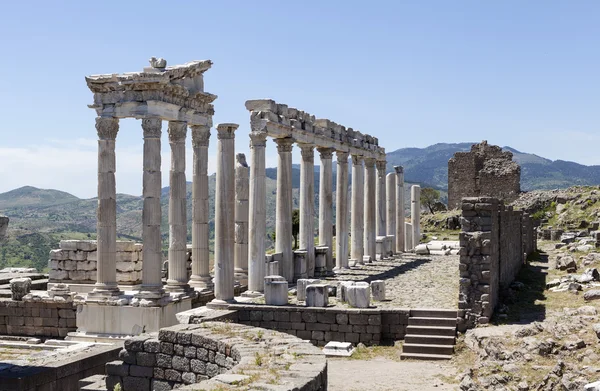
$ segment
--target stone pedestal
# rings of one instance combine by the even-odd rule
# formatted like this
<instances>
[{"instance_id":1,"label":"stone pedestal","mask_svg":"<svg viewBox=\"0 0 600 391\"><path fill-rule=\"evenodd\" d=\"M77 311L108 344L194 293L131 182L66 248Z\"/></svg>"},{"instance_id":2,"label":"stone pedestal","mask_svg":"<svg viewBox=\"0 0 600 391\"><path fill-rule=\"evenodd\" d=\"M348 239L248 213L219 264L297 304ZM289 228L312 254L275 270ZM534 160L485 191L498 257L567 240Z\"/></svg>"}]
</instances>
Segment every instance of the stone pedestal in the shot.
<instances>
[{"instance_id":1,"label":"stone pedestal","mask_svg":"<svg viewBox=\"0 0 600 391\"><path fill-rule=\"evenodd\" d=\"M28 277L17 277L19 278L14 278L9 281L11 293L11 299L15 301L22 301L24 296L30 293L31 289L31 284L32 280Z\"/></svg>"},{"instance_id":2,"label":"stone pedestal","mask_svg":"<svg viewBox=\"0 0 600 391\"><path fill-rule=\"evenodd\" d=\"M370 305L370 287L367 283L363 284L356 284L352 286L347 287L347 295L348 303L351 307L360 308L368 308Z\"/></svg>"},{"instance_id":3,"label":"stone pedestal","mask_svg":"<svg viewBox=\"0 0 600 391\"><path fill-rule=\"evenodd\" d=\"M376 223L376 181L375 159L369 158L365 158L364 161L365 167L364 208L364 222L365 226L364 231L364 251L365 259L368 255L369 262L376 260L376 234L377 230Z\"/></svg>"},{"instance_id":4,"label":"stone pedestal","mask_svg":"<svg viewBox=\"0 0 600 391\"><path fill-rule=\"evenodd\" d=\"M412 248L415 248L420 242L420 215L421 211L420 194L420 186L414 184L411 188L411 213L412 235Z\"/></svg>"},{"instance_id":5,"label":"stone pedestal","mask_svg":"<svg viewBox=\"0 0 600 391\"><path fill-rule=\"evenodd\" d=\"M355 283L354 281L342 281L338 283L336 295L338 300L342 302L347 302L347 288L356 284Z\"/></svg>"},{"instance_id":6,"label":"stone pedestal","mask_svg":"<svg viewBox=\"0 0 600 391\"><path fill-rule=\"evenodd\" d=\"M276 210L276 242L275 247L277 252L283 253L283 260L280 266L282 276L289 282L292 282L294 277L293 256L292 244L293 240L292 229L292 149L294 141L292 138L283 138L273 140L277 143L278 157L277 184L277 191L276 195L277 199Z\"/></svg>"},{"instance_id":7,"label":"stone pedestal","mask_svg":"<svg viewBox=\"0 0 600 391\"><path fill-rule=\"evenodd\" d=\"M234 260L235 270L234 279L242 285L248 285L248 240L249 200L249 168L244 154L236 154L237 163L235 170L235 239Z\"/></svg>"},{"instance_id":8,"label":"stone pedestal","mask_svg":"<svg viewBox=\"0 0 600 391\"><path fill-rule=\"evenodd\" d=\"M336 201L336 270L349 269L348 254L348 160L349 154L346 152L341 152L337 151L337 178Z\"/></svg>"},{"instance_id":9,"label":"stone pedestal","mask_svg":"<svg viewBox=\"0 0 600 391\"><path fill-rule=\"evenodd\" d=\"M352 155L352 190L351 213L351 254L350 259L356 263L354 264L363 264L364 246L364 179L363 156Z\"/></svg>"},{"instance_id":10,"label":"stone pedestal","mask_svg":"<svg viewBox=\"0 0 600 391\"><path fill-rule=\"evenodd\" d=\"M402 166L394 166L396 174L396 227L395 232L396 248L396 252L405 252L405 236L404 232L405 226L405 216L404 193L404 175Z\"/></svg>"},{"instance_id":11,"label":"stone pedestal","mask_svg":"<svg viewBox=\"0 0 600 391\"><path fill-rule=\"evenodd\" d=\"M266 226L266 187L265 164L266 132L253 130L250 134L251 163L250 168L249 218L249 250L248 267L249 271L248 284L248 294L264 292L264 278L267 274L266 269L265 248Z\"/></svg>"},{"instance_id":12,"label":"stone pedestal","mask_svg":"<svg viewBox=\"0 0 600 391\"><path fill-rule=\"evenodd\" d=\"M185 142L187 130L187 123L179 121L170 121L168 127L169 141L171 148L171 159L169 205L169 226L168 277L166 291L180 293L189 291L187 267L187 214L186 203L187 195L185 171Z\"/></svg>"},{"instance_id":13,"label":"stone pedestal","mask_svg":"<svg viewBox=\"0 0 600 391\"><path fill-rule=\"evenodd\" d=\"M315 277L323 277L327 276L327 257L329 252L329 248L325 246L317 246L315 249Z\"/></svg>"},{"instance_id":14,"label":"stone pedestal","mask_svg":"<svg viewBox=\"0 0 600 391\"><path fill-rule=\"evenodd\" d=\"M405 241L406 251L412 251L413 249L413 243L412 236L413 232L411 223L405 223Z\"/></svg>"},{"instance_id":15,"label":"stone pedestal","mask_svg":"<svg viewBox=\"0 0 600 391\"><path fill-rule=\"evenodd\" d=\"M265 277L264 288L265 304L270 305L288 305L288 283L283 276L270 275Z\"/></svg>"},{"instance_id":16,"label":"stone pedestal","mask_svg":"<svg viewBox=\"0 0 600 391\"><path fill-rule=\"evenodd\" d=\"M303 250L295 250L294 253L294 281L297 281L299 279L304 279L308 277L307 269L308 261L308 256L307 251Z\"/></svg>"},{"instance_id":17,"label":"stone pedestal","mask_svg":"<svg viewBox=\"0 0 600 391\"><path fill-rule=\"evenodd\" d=\"M332 223L333 209L332 182L333 178L332 169L332 158L333 150L330 148L317 148L320 154L321 161L320 174L319 205L319 246L323 248L327 248L326 263L327 274L330 274L333 270L333 228Z\"/></svg>"},{"instance_id":18,"label":"stone pedestal","mask_svg":"<svg viewBox=\"0 0 600 391\"><path fill-rule=\"evenodd\" d=\"M301 154L302 158L301 162L300 191L300 216L299 245L301 250L305 250L307 254L306 261L307 277L313 277L315 267L314 236L314 145L310 144L300 144Z\"/></svg>"},{"instance_id":19,"label":"stone pedestal","mask_svg":"<svg viewBox=\"0 0 600 391\"><path fill-rule=\"evenodd\" d=\"M376 259L378 260L382 260L387 257L386 243L387 237L385 236L377 236L376 239Z\"/></svg>"},{"instance_id":20,"label":"stone pedestal","mask_svg":"<svg viewBox=\"0 0 600 391\"><path fill-rule=\"evenodd\" d=\"M234 156L235 150L235 131L239 125L226 123L217 125L218 135L216 177L215 204L215 299L210 303L213 308L225 305L234 301L234 262L235 190L235 160Z\"/></svg>"},{"instance_id":21,"label":"stone pedestal","mask_svg":"<svg viewBox=\"0 0 600 391\"><path fill-rule=\"evenodd\" d=\"M371 281L371 291L373 299L374 300L378 301L382 301L386 299L385 290L385 281L381 280L374 280L376 281Z\"/></svg>"},{"instance_id":22,"label":"stone pedestal","mask_svg":"<svg viewBox=\"0 0 600 391\"><path fill-rule=\"evenodd\" d=\"M307 286L321 283L321 280L317 279L299 279L297 282L297 300L300 301L305 301L306 299L306 290Z\"/></svg>"},{"instance_id":23,"label":"stone pedestal","mask_svg":"<svg viewBox=\"0 0 600 391\"><path fill-rule=\"evenodd\" d=\"M193 172L192 195L192 275L189 282L190 286L199 291L206 291L215 289L210 274L209 259L209 205L208 182L208 150L210 135L210 128L207 126L191 126L193 153Z\"/></svg>"},{"instance_id":24,"label":"stone pedestal","mask_svg":"<svg viewBox=\"0 0 600 391\"><path fill-rule=\"evenodd\" d=\"M306 287L306 307L328 307L328 285L322 284L314 284Z\"/></svg>"}]
</instances>

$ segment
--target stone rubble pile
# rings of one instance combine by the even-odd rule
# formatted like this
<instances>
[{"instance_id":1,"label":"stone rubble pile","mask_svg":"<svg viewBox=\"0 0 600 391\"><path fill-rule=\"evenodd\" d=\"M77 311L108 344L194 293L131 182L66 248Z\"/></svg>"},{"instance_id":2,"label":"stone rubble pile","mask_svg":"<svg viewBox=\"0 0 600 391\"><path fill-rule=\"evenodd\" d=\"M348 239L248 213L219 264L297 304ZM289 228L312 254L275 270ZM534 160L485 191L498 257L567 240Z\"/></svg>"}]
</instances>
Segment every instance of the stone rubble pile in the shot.
<instances>
[{"instance_id":1,"label":"stone rubble pile","mask_svg":"<svg viewBox=\"0 0 600 391\"><path fill-rule=\"evenodd\" d=\"M434 240L427 243L422 243L415 247L415 253L419 255L458 255L460 248L460 241L440 241Z\"/></svg>"}]
</instances>

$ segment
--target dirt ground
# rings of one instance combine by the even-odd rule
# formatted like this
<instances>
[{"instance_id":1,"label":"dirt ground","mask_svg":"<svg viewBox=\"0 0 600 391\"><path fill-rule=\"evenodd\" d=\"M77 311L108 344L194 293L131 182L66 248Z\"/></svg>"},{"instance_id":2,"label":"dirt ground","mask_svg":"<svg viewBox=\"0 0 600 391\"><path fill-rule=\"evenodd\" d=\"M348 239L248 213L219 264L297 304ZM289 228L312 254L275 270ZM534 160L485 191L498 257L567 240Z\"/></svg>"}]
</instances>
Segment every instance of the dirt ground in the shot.
<instances>
[{"instance_id":1,"label":"dirt ground","mask_svg":"<svg viewBox=\"0 0 600 391\"><path fill-rule=\"evenodd\" d=\"M456 370L449 362L420 361L397 361L387 358L380 357L369 360L353 360L342 358L328 359L328 391L335 391L422 391L442 391L459 390L457 383L452 384L444 380L445 377L453 378L457 375Z\"/></svg>"}]
</instances>

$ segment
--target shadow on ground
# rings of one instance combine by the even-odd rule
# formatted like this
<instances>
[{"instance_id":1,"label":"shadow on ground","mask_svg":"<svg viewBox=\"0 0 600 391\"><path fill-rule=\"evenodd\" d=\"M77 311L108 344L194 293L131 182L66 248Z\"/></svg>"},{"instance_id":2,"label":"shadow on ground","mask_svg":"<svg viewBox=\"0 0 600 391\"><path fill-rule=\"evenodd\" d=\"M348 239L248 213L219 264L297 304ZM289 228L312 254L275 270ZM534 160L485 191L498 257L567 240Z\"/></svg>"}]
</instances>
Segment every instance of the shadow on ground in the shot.
<instances>
[{"instance_id":1,"label":"shadow on ground","mask_svg":"<svg viewBox=\"0 0 600 391\"><path fill-rule=\"evenodd\" d=\"M371 271L379 265L383 266L389 266L389 263L382 263L379 261L365 265L361 265L361 269L352 269L352 272L346 273L342 271L337 273L336 277L342 277L345 275L351 275L354 277L359 277L363 281L370 283L371 281L388 279L396 277L401 274L405 273L422 265L431 261L431 259L423 258L416 259L411 259L410 261L399 264L390 269L385 267L381 273L373 274L367 272ZM365 274L357 273L357 270L361 270L365 270Z\"/></svg>"}]
</instances>

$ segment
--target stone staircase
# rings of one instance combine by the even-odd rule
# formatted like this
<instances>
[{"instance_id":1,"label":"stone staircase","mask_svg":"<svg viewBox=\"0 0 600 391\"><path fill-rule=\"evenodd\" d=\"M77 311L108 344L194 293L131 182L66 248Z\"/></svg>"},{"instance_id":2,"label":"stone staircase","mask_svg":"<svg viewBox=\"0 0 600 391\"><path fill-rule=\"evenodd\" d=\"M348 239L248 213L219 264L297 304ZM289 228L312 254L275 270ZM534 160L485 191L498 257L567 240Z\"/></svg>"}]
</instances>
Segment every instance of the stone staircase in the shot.
<instances>
[{"instance_id":1,"label":"stone staircase","mask_svg":"<svg viewBox=\"0 0 600 391\"><path fill-rule=\"evenodd\" d=\"M451 359L454 349L457 321L457 310L427 309L411 309L408 321L401 359L436 360L446 360Z\"/></svg>"}]
</instances>

